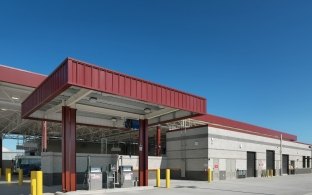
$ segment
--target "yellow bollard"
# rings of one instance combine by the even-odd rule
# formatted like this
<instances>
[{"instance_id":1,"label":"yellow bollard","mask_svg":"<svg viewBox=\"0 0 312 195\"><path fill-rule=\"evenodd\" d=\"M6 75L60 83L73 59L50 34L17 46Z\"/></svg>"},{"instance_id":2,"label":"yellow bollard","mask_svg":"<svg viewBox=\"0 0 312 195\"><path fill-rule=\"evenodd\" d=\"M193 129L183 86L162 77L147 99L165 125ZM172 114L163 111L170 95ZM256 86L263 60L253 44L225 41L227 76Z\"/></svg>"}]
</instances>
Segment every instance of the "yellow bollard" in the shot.
<instances>
[{"instance_id":1,"label":"yellow bollard","mask_svg":"<svg viewBox=\"0 0 312 195\"><path fill-rule=\"evenodd\" d=\"M21 185L23 184L23 169L19 169L18 174L18 184Z\"/></svg>"},{"instance_id":2,"label":"yellow bollard","mask_svg":"<svg viewBox=\"0 0 312 195\"><path fill-rule=\"evenodd\" d=\"M36 171L31 171L31 181L30 186L31 184L30 188L31 186L31 195L36 195L37 190L36 183L37 185L36 175Z\"/></svg>"},{"instance_id":3,"label":"yellow bollard","mask_svg":"<svg viewBox=\"0 0 312 195\"><path fill-rule=\"evenodd\" d=\"M156 187L160 187L160 169L156 169Z\"/></svg>"},{"instance_id":4,"label":"yellow bollard","mask_svg":"<svg viewBox=\"0 0 312 195\"><path fill-rule=\"evenodd\" d=\"M170 169L166 169L166 188L170 188Z\"/></svg>"},{"instance_id":5,"label":"yellow bollard","mask_svg":"<svg viewBox=\"0 0 312 195\"><path fill-rule=\"evenodd\" d=\"M9 184L11 181L11 168L6 168L6 180Z\"/></svg>"},{"instance_id":6,"label":"yellow bollard","mask_svg":"<svg viewBox=\"0 0 312 195\"><path fill-rule=\"evenodd\" d=\"M36 171L36 183L37 191L36 195L42 195L43 193L43 175L42 171Z\"/></svg>"},{"instance_id":7,"label":"yellow bollard","mask_svg":"<svg viewBox=\"0 0 312 195\"><path fill-rule=\"evenodd\" d=\"M212 180L212 173L210 168L208 168L208 182L210 183Z\"/></svg>"}]
</instances>

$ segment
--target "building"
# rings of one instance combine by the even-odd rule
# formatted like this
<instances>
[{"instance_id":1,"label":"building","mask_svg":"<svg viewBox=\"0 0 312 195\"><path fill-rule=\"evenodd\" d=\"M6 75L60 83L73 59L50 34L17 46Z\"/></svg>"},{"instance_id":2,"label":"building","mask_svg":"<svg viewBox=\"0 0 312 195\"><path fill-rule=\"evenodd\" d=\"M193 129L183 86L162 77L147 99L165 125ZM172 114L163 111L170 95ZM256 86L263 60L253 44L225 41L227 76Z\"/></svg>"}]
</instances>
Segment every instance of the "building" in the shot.
<instances>
[{"instance_id":1,"label":"building","mask_svg":"<svg viewBox=\"0 0 312 195\"><path fill-rule=\"evenodd\" d=\"M267 171L272 170L274 176L292 174L311 173L311 146L307 144L296 142L297 136L264 128L220 117L209 114L194 118L207 124L204 125L182 128L167 132L166 140L167 146L167 165L177 171L176 176L197 180L207 180L207 167L213 171L213 176L214 180L220 180L251 177L264 177L268 175Z\"/></svg>"},{"instance_id":2,"label":"building","mask_svg":"<svg viewBox=\"0 0 312 195\"><path fill-rule=\"evenodd\" d=\"M110 164L123 164L132 165L139 180L139 185L148 185L148 178L154 177L155 168L171 168L173 178L200 180L207 180L207 169L212 169L214 180L267 176L268 174L279 175L306 173L311 173L311 145L297 142L297 136L227 119L206 113L206 99L198 96L92 65L72 58L67 58L48 76L38 74L5 66L0 66L0 127L5 138L23 138L23 144L18 148L30 150L29 154L40 154L42 158L42 167L45 185L63 185L63 191L75 191L78 184L82 184L87 166L87 159L90 155L92 165L99 166L104 169Z\"/></svg>"}]
</instances>

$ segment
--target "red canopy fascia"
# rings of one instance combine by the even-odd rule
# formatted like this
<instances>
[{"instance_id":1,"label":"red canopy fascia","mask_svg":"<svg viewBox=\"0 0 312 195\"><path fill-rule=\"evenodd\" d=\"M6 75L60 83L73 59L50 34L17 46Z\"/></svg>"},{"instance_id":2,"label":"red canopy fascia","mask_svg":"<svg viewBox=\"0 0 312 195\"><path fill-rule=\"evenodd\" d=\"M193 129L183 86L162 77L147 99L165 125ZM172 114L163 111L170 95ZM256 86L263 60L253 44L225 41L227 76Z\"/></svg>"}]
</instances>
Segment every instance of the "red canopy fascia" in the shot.
<instances>
[{"instance_id":1,"label":"red canopy fascia","mask_svg":"<svg viewBox=\"0 0 312 195\"><path fill-rule=\"evenodd\" d=\"M188 111L200 114L206 114L206 100L205 98L193 95L174 89L157 84L137 78L103 68L83 62L70 58L66 58L61 64L50 76L46 78L22 104L22 117L26 118L37 109L57 96L69 87L74 86L112 94L128 98L155 104Z\"/></svg>"}]
</instances>

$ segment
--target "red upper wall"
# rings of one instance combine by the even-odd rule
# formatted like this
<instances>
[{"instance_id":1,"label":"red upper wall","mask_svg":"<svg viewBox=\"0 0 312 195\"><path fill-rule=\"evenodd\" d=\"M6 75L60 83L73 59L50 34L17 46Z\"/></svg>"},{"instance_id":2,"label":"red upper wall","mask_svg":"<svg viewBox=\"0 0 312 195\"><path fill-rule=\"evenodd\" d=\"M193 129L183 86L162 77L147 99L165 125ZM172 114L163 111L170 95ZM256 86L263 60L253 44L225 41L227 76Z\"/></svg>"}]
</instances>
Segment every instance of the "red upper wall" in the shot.
<instances>
[{"instance_id":1,"label":"red upper wall","mask_svg":"<svg viewBox=\"0 0 312 195\"><path fill-rule=\"evenodd\" d=\"M0 65L0 82L4 82L29 87L35 88L39 86L42 81L46 78L46 76L39 74L34 73L22 70L9 67Z\"/></svg>"},{"instance_id":2,"label":"red upper wall","mask_svg":"<svg viewBox=\"0 0 312 195\"><path fill-rule=\"evenodd\" d=\"M283 140L293 141L297 141L297 136L290 134L270 129L257 126L246 123L241 122L225 118L209 114L205 115L199 116L198 117L194 117L193 119L211 123L212 127L214 125L219 125L224 127L229 130L259 135L262 136L275 138L280 139L280 135L282 134Z\"/></svg>"}]
</instances>

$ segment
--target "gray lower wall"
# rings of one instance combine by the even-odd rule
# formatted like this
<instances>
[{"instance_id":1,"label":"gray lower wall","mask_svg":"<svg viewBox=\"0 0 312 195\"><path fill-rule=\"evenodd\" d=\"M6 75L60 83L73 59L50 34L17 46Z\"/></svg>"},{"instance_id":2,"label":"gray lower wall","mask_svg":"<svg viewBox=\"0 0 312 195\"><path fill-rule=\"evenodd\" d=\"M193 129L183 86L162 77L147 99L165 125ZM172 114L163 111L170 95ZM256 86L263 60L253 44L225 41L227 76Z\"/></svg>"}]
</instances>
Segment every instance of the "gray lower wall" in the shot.
<instances>
[{"instance_id":1,"label":"gray lower wall","mask_svg":"<svg viewBox=\"0 0 312 195\"><path fill-rule=\"evenodd\" d=\"M213 172L213 176L214 180L219 180L243 178L247 178L247 152L255 152L256 156L255 165L255 177L265 177L267 168L266 155L267 150L275 151L274 160L274 164L273 175L280 175L281 162L280 155L281 148L280 147L281 141L277 139L239 132L227 130L218 127L202 126L184 130L179 130L167 132L166 136L167 150L168 168L179 170L181 171L172 171L172 178L178 179L207 180L207 169L210 168ZM308 145L296 142L286 141L282 141L282 154L289 155L289 163L294 162L295 174L311 173L311 168L302 168L303 162L302 163L303 156L311 156L311 150Z\"/></svg>"},{"instance_id":2,"label":"gray lower wall","mask_svg":"<svg viewBox=\"0 0 312 195\"><path fill-rule=\"evenodd\" d=\"M183 131L177 131L167 132L166 137L166 146L167 162L168 168L172 169L171 174L171 178L176 179L201 180L207 180L206 172L208 164L208 144L207 140L208 134L208 130L207 126L203 126L205 127L200 127Z\"/></svg>"},{"instance_id":3,"label":"gray lower wall","mask_svg":"<svg viewBox=\"0 0 312 195\"><path fill-rule=\"evenodd\" d=\"M247 151L256 152L256 177L266 177L266 150L271 150L275 151L275 164L274 175L279 175L280 171L280 140L254 135L225 130L221 128L213 128L204 126L181 131L174 131L166 133L166 144L167 156L162 161L149 159L149 168L161 167L161 178L165 179L165 168L171 168L171 178L175 179L198 180L207 181L207 169L210 168L213 172L213 180L219 180L245 178L247 170ZM289 155L289 161L295 161L294 174L312 173L312 169L306 168L302 168L302 156L309 156L311 152L307 145L294 142L283 141L283 154ZM58 157L53 157L54 161L47 159L48 167L53 167L50 172L44 172L44 181L45 185L61 185L61 170L58 164L62 158ZM77 164L77 183L82 185L84 177L84 173L80 171L86 170L81 166L85 160L86 154L77 154L81 160ZM137 157L130 157L124 156L123 160L125 164L132 164L137 170ZM82 145L77 146L78 150L83 151L93 151L93 147L98 149L93 152L99 152L99 147L91 144L87 147ZM149 179L155 179L155 170L149 170ZM137 176L137 171L133 171L136 178Z\"/></svg>"},{"instance_id":4,"label":"gray lower wall","mask_svg":"<svg viewBox=\"0 0 312 195\"><path fill-rule=\"evenodd\" d=\"M183 179L191 180L206 181L208 180L208 177L207 172L203 171L186 171L186 177Z\"/></svg>"},{"instance_id":5,"label":"gray lower wall","mask_svg":"<svg viewBox=\"0 0 312 195\"><path fill-rule=\"evenodd\" d=\"M186 180L192 180L203 181L207 181L207 172L203 171L186 171L185 173L185 177L181 177L181 169L174 169L170 171L170 173L171 179ZM165 179L165 170L163 170L163 174L161 176L162 179Z\"/></svg>"},{"instance_id":6,"label":"gray lower wall","mask_svg":"<svg viewBox=\"0 0 312 195\"><path fill-rule=\"evenodd\" d=\"M45 186L62 185L62 173L44 173L43 176L43 183ZM83 172L78 172L80 173L76 173L77 184L83 184L84 182L88 182L85 179L85 173ZM149 179L156 179L156 171L154 170L150 170L149 173ZM162 169L161 172L161 178L164 179L165 179L165 169ZM132 173L134 173L134 177L137 177L138 179L138 171L136 170Z\"/></svg>"},{"instance_id":7,"label":"gray lower wall","mask_svg":"<svg viewBox=\"0 0 312 195\"><path fill-rule=\"evenodd\" d=\"M125 165L129 165L133 166L134 172L134 176L137 177L138 167L139 163L138 156L119 155L103 154L93 154L77 153L76 158L77 184L82 184L84 180L85 174L86 169L87 171L87 160L89 156L91 165L91 166L96 167L100 167L104 170L107 168L108 164L115 164L117 167L122 164ZM49 152L43 152L41 160L42 170L44 174L44 185L50 186L53 185L61 185L62 181L62 158L61 153ZM155 179L156 169L160 168L163 176L164 171L167 167L167 161L166 157L161 157L149 156L148 160L149 164L148 168L149 170L149 179Z\"/></svg>"},{"instance_id":8,"label":"gray lower wall","mask_svg":"<svg viewBox=\"0 0 312 195\"><path fill-rule=\"evenodd\" d=\"M43 185L48 186L58 185L62 185L62 173L43 173ZM77 184L83 184L84 182L85 177L85 173L81 172L77 173L76 174ZM87 182L86 180L85 182Z\"/></svg>"},{"instance_id":9,"label":"gray lower wall","mask_svg":"<svg viewBox=\"0 0 312 195\"><path fill-rule=\"evenodd\" d=\"M303 174L312 173L312 169L304 168L300 169L295 169L295 174Z\"/></svg>"}]
</instances>

